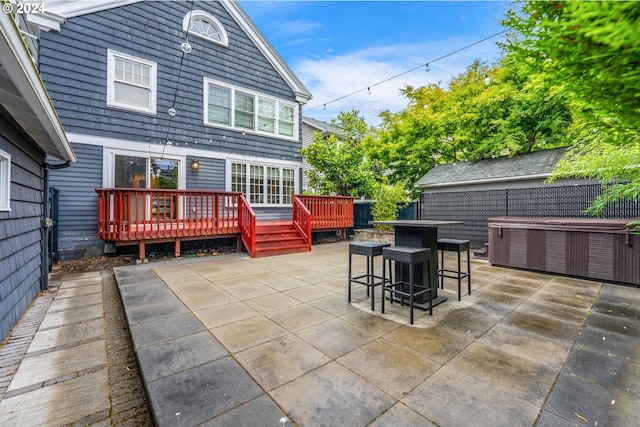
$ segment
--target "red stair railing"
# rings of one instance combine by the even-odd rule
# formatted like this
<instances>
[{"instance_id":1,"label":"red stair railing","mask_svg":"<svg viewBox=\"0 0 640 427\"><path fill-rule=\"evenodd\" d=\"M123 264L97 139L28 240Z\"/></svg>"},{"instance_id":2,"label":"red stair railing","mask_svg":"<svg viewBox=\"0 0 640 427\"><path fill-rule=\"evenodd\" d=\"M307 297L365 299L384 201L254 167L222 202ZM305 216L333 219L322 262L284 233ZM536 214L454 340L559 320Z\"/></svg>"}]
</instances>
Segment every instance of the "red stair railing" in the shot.
<instances>
[{"instance_id":1,"label":"red stair railing","mask_svg":"<svg viewBox=\"0 0 640 427\"><path fill-rule=\"evenodd\" d=\"M294 226L304 239L305 244L311 247L312 239L312 218L309 210L300 199L297 195L293 195L292 220Z\"/></svg>"},{"instance_id":2,"label":"red stair railing","mask_svg":"<svg viewBox=\"0 0 640 427\"><path fill-rule=\"evenodd\" d=\"M242 193L238 197L239 201L239 229L241 234L241 238L247 251L252 258L255 257L256 249L256 215L252 208Z\"/></svg>"}]
</instances>

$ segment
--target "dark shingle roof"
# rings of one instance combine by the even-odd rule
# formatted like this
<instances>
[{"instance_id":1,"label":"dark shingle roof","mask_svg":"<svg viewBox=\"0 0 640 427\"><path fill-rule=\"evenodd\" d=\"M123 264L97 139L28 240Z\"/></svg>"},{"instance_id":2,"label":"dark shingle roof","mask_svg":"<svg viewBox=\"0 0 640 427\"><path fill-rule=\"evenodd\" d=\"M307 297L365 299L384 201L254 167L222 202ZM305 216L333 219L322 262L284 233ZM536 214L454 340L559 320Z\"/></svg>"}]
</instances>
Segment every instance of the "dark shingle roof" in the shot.
<instances>
[{"instance_id":1,"label":"dark shingle roof","mask_svg":"<svg viewBox=\"0 0 640 427\"><path fill-rule=\"evenodd\" d=\"M340 135L340 129L332 124L327 122L326 122L306 116L303 116L302 121L313 127L324 134L333 134Z\"/></svg>"},{"instance_id":2,"label":"dark shingle roof","mask_svg":"<svg viewBox=\"0 0 640 427\"><path fill-rule=\"evenodd\" d=\"M418 181L414 186L424 188L439 185L474 184L495 180L522 179L533 177L544 177L549 176L554 166L565 153L567 147L544 150L520 154L510 157L502 157L491 159L485 159L474 162L466 162L443 164L437 165Z\"/></svg>"}]
</instances>

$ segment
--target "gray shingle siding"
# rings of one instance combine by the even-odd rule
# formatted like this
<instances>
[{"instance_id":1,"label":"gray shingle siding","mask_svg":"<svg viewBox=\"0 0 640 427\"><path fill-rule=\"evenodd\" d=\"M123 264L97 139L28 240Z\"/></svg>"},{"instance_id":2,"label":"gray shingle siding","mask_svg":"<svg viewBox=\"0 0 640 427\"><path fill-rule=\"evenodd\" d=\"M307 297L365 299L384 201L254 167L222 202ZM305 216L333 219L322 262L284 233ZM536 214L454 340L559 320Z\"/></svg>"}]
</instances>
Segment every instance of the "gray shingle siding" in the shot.
<instances>
[{"instance_id":1,"label":"gray shingle siding","mask_svg":"<svg viewBox=\"0 0 640 427\"><path fill-rule=\"evenodd\" d=\"M192 36L189 40L194 50L184 57L180 72L181 53L180 44L186 39L182 26L183 17L190 11L191 2L153 2L137 3L68 19L59 32L42 33L40 45L40 72L66 131L150 143L163 143L167 138L180 145L197 142L200 149L289 160L299 160L300 143L276 138L209 127L203 124L203 77L209 78L295 103L293 91L219 2L195 2L193 7L210 13L221 22L229 36L229 47L223 47ZM107 48L158 63L157 112L155 116L106 107L107 59ZM175 95L177 115L171 120L167 112L173 103Z\"/></svg>"},{"instance_id":2,"label":"gray shingle siding","mask_svg":"<svg viewBox=\"0 0 640 427\"><path fill-rule=\"evenodd\" d=\"M43 217L43 200L44 178L42 164L44 160L44 153L27 137L19 131L18 127L5 110L0 107L0 148L11 155L11 198L10 203L11 211L0 211L0 340L4 339L19 320L26 309L41 289L41 256L42 242L41 221Z\"/></svg>"},{"instance_id":3,"label":"gray shingle siding","mask_svg":"<svg viewBox=\"0 0 640 427\"><path fill-rule=\"evenodd\" d=\"M58 189L59 205L59 213L58 226L60 240L59 244L58 259L62 260L75 258L77 255L84 256L87 251L98 254L104 243L97 238L97 194L93 189L102 187L103 153L103 147L83 144L71 144L78 161L69 168L51 171L49 180L50 186Z\"/></svg>"},{"instance_id":4,"label":"gray shingle siding","mask_svg":"<svg viewBox=\"0 0 640 427\"><path fill-rule=\"evenodd\" d=\"M204 158L199 159L200 167L198 171L187 170L187 188L195 190L225 190L225 161L220 159L211 159ZM190 158L187 163L188 163L187 168L190 164Z\"/></svg>"}]
</instances>

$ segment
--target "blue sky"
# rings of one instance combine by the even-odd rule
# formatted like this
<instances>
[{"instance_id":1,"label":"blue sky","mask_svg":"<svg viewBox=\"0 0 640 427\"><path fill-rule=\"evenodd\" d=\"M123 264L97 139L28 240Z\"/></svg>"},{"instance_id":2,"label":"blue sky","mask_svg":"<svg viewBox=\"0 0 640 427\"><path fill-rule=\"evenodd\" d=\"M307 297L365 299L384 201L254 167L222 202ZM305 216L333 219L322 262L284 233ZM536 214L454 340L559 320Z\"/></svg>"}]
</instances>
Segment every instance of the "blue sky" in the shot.
<instances>
[{"instance_id":1,"label":"blue sky","mask_svg":"<svg viewBox=\"0 0 640 427\"><path fill-rule=\"evenodd\" d=\"M319 119L328 121L342 111L357 108L370 124L379 124L377 114L384 109L399 111L407 105L406 99L398 95L400 89L406 85L420 86L438 82L447 83L451 77L460 73L476 58L492 63L500 56L500 50L494 43L504 37L498 37L431 64L428 72L423 67L382 84L377 83L412 69L503 30L499 22L510 2L496 1L303 1L298 0L264 1L241 1L240 4L279 53L315 97L303 108L303 114ZM332 100L360 90L357 94L336 102Z\"/></svg>"}]
</instances>

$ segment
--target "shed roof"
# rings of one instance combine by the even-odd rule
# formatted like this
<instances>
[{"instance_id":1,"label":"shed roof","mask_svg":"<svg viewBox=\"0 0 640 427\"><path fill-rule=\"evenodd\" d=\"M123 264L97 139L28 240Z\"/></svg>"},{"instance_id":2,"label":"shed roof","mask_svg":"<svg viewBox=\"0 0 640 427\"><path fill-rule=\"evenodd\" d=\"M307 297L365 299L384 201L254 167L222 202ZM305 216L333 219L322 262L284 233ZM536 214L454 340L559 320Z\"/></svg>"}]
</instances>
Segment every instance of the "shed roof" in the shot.
<instances>
[{"instance_id":1,"label":"shed roof","mask_svg":"<svg viewBox=\"0 0 640 427\"><path fill-rule=\"evenodd\" d=\"M532 179L537 178L541 179L549 177L553 168L566 151L566 147L558 148L514 155L482 160L474 162L462 162L436 165L415 184L416 187L429 188L444 186L469 185L493 182Z\"/></svg>"}]
</instances>

